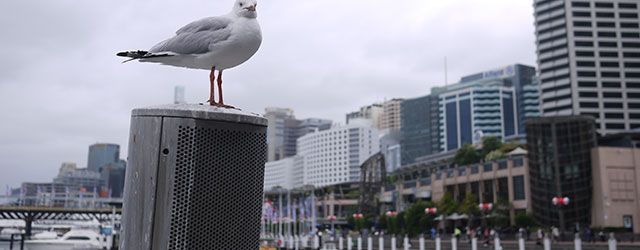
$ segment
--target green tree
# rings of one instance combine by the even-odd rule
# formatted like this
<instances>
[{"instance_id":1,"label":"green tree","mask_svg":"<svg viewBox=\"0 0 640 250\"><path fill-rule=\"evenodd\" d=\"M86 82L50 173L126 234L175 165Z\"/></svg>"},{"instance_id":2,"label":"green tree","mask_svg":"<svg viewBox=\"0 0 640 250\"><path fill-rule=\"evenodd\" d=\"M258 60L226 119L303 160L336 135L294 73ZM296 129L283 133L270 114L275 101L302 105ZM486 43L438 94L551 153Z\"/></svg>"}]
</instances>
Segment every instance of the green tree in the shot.
<instances>
[{"instance_id":1,"label":"green tree","mask_svg":"<svg viewBox=\"0 0 640 250\"><path fill-rule=\"evenodd\" d=\"M479 201L477 196L471 193L467 193L465 197L458 207L457 212L460 214L465 214L469 216L468 225L472 227L471 222L472 221L474 216L480 215L480 211L478 207Z\"/></svg>"},{"instance_id":2,"label":"green tree","mask_svg":"<svg viewBox=\"0 0 640 250\"><path fill-rule=\"evenodd\" d=\"M483 158L488 154L493 151L500 149L501 149L502 145L502 142L498 137L494 136L487 136L482 139L482 143L481 158Z\"/></svg>"},{"instance_id":3,"label":"green tree","mask_svg":"<svg viewBox=\"0 0 640 250\"><path fill-rule=\"evenodd\" d=\"M515 217L515 225L518 227L522 227L527 228L525 227L530 227L534 226L534 224L532 214L528 213L518 213Z\"/></svg>"},{"instance_id":4,"label":"green tree","mask_svg":"<svg viewBox=\"0 0 640 250\"><path fill-rule=\"evenodd\" d=\"M458 204L457 203L453 198L451 194L447 192L444 195L437 204L438 212L438 214L446 215L450 215L456 212Z\"/></svg>"},{"instance_id":5,"label":"green tree","mask_svg":"<svg viewBox=\"0 0 640 250\"><path fill-rule=\"evenodd\" d=\"M385 214L380 214L378 218L378 226L379 226L381 230L386 230L388 229L387 218Z\"/></svg>"},{"instance_id":6,"label":"green tree","mask_svg":"<svg viewBox=\"0 0 640 250\"><path fill-rule=\"evenodd\" d=\"M477 163L480 161L481 157L478 153L476 149L472 146L468 144L465 144L457 150L455 155L454 157L454 161L457 165L461 166L470 164Z\"/></svg>"},{"instance_id":7,"label":"green tree","mask_svg":"<svg viewBox=\"0 0 640 250\"><path fill-rule=\"evenodd\" d=\"M396 234L402 234L406 232L406 220L405 215L406 217L406 212L402 211L402 212L397 213L394 219L396 222L397 229Z\"/></svg>"},{"instance_id":8,"label":"green tree","mask_svg":"<svg viewBox=\"0 0 640 250\"><path fill-rule=\"evenodd\" d=\"M405 217L407 229L407 233L411 236L414 236L423 233L425 233L427 228L430 228L433 224L434 215L429 215L425 213L425 209L435 207L435 204L432 202L418 202L410 207L407 211Z\"/></svg>"}]
</instances>

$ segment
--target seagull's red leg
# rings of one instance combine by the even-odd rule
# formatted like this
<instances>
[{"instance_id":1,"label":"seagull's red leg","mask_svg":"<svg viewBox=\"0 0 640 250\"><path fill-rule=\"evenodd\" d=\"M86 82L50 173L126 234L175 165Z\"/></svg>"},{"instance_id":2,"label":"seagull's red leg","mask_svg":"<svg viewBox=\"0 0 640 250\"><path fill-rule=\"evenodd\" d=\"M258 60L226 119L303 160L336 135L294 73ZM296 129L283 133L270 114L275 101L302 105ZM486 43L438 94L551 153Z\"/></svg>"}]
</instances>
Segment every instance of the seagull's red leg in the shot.
<instances>
[{"instance_id":1,"label":"seagull's red leg","mask_svg":"<svg viewBox=\"0 0 640 250\"><path fill-rule=\"evenodd\" d=\"M234 107L229 105L225 105L223 101L222 84L222 70L219 70L218 76L217 79L218 88L219 96L219 102L214 105L227 108L236 108Z\"/></svg>"},{"instance_id":2,"label":"seagull's red leg","mask_svg":"<svg viewBox=\"0 0 640 250\"><path fill-rule=\"evenodd\" d=\"M217 104L216 103L214 97L214 84L215 76L214 71L215 73L215 67L212 67L210 74L210 97L208 101L210 104L211 105Z\"/></svg>"}]
</instances>

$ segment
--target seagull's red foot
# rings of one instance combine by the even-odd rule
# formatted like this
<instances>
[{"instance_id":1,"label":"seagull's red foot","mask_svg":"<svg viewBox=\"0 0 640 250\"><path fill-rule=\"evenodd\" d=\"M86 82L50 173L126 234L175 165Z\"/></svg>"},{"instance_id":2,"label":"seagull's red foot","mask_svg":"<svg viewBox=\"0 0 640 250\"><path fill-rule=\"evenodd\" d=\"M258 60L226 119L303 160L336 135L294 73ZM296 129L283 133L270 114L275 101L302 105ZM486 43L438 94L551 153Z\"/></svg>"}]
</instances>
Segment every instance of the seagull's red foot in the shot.
<instances>
[{"instance_id":1,"label":"seagull's red foot","mask_svg":"<svg viewBox=\"0 0 640 250\"><path fill-rule=\"evenodd\" d=\"M234 106L228 105L222 103L210 102L210 105L213 106L225 108L236 109Z\"/></svg>"}]
</instances>

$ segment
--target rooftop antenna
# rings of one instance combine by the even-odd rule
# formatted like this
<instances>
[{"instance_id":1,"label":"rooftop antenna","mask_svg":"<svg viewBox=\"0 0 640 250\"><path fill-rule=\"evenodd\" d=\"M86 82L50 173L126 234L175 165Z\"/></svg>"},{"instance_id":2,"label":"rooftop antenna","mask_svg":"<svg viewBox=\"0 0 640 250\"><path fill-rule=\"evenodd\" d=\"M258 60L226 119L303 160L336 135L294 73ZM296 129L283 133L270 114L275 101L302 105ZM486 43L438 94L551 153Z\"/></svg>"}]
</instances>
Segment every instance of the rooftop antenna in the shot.
<instances>
[{"instance_id":1,"label":"rooftop antenna","mask_svg":"<svg viewBox=\"0 0 640 250\"><path fill-rule=\"evenodd\" d=\"M444 60L444 66L445 72L444 70L445 76L445 86L449 85L448 84L448 77L447 62L447 58L445 55Z\"/></svg>"}]
</instances>

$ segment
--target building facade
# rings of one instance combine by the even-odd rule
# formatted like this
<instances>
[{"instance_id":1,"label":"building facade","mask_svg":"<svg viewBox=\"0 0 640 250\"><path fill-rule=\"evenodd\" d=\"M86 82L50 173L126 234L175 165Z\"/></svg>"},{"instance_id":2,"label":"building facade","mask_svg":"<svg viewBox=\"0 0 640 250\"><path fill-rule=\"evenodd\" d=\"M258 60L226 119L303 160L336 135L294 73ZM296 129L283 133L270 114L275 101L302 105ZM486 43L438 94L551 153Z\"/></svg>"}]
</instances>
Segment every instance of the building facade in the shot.
<instances>
[{"instance_id":1,"label":"building facade","mask_svg":"<svg viewBox=\"0 0 640 250\"><path fill-rule=\"evenodd\" d=\"M268 162L265 165L265 173L264 190L270 190L275 187L278 187L286 189L291 189L301 187L303 186L304 170L303 157L299 156L295 156L276 161Z\"/></svg>"},{"instance_id":2,"label":"building facade","mask_svg":"<svg viewBox=\"0 0 640 250\"><path fill-rule=\"evenodd\" d=\"M285 121L290 120L296 119L293 114L293 110L286 108L266 108L264 117L268 119L267 144L268 144L267 155L267 162L279 160L284 158L285 127Z\"/></svg>"},{"instance_id":3,"label":"building facade","mask_svg":"<svg viewBox=\"0 0 640 250\"><path fill-rule=\"evenodd\" d=\"M118 163L120 162L119 154L120 146L116 144L104 143L97 143L89 147L88 159L88 163L87 167L89 171L99 172L104 165Z\"/></svg>"},{"instance_id":4,"label":"building facade","mask_svg":"<svg viewBox=\"0 0 640 250\"><path fill-rule=\"evenodd\" d=\"M639 9L637 0L615 0L605 1L583 0L534 0L537 59L539 71L542 116L575 115L589 115L596 118L596 128L603 134L629 129L640 128L640 46Z\"/></svg>"},{"instance_id":5,"label":"building facade","mask_svg":"<svg viewBox=\"0 0 640 250\"><path fill-rule=\"evenodd\" d=\"M438 93L442 91L442 88L431 88L431 94L415 98L405 99L401 104L401 138L400 143L401 165L407 165L415 162L415 159L422 156L434 154L440 152L440 129L438 103L439 102Z\"/></svg>"},{"instance_id":6,"label":"building facade","mask_svg":"<svg viewBox=\"0 0 640 250\"><path fill-rule=\"evenodd\" d=\"M597 144L594 119L589 116L560 116L531 119L526 122L527 145L529 160L533 215L536 222L541 225L556 225L563 229L569 229L576 225L590 225L592 198L592 177L591 150ZM568 197L571 202L565 206L559 206L552 204L553 197Z\"/></svg>"},{"instance_id":7,"label":"building facade","mask_svg":"<svg viewBox=\"0 0 640 250\"><path fill-rule=\"evenodd\" d=\"M357 119L368 119L372 121L372 126L375 128L380 129L384 113L384 109L383 104L375 103L370 105L361 107L358 111L351 112L346 115L346 124L349 124L352 120Z\"/></svg>"},{"instance_id":8,"label":"building facade","mask_svg":"<svg viewBox=\"0 0 640 250\"><path fill-rule=\"evenodd\" d=\"M399 130L401 129L401 104L404 99L395 98L391 100L386 101L382 104L383 108L383 112L380 125L378 129L382 130L386 129Z\"/></svg>"},{"instance_id":9,"label":"building facade","mask_svg":"<svg viewBox=\"0 0 640 250\"><path fill-rule=\"evenodd\" d=\"M351 181L359 181L360 171L360 165L372 155L379 152L379 141L378 130L373 127L370 120L366 119L359 119L351 121L348 125L305 135L298 139L298 155L304 157L304 184L313 185L318 187Z\"/></svg>"}]
</instances>

